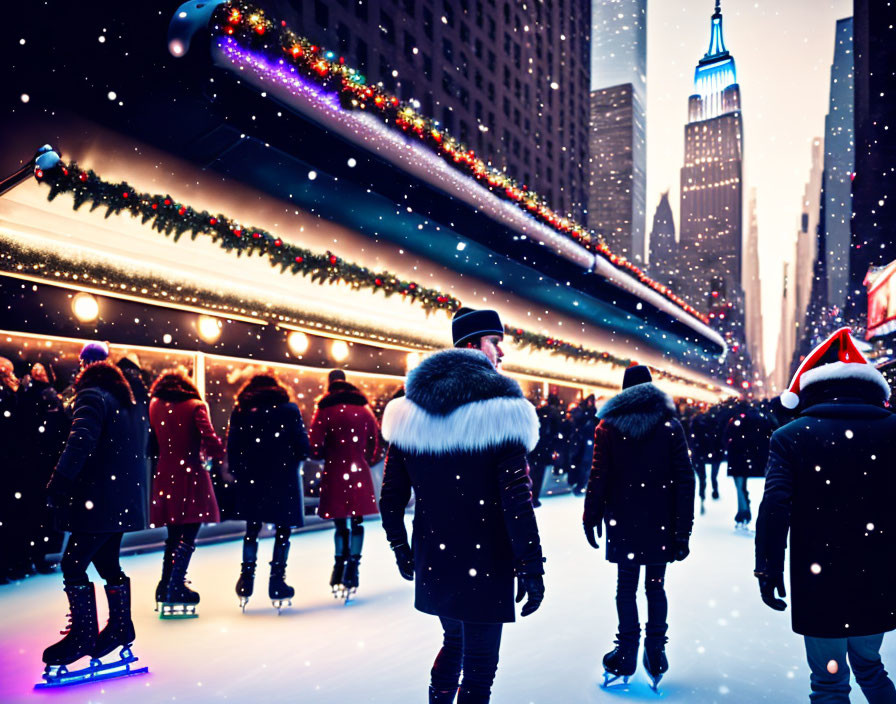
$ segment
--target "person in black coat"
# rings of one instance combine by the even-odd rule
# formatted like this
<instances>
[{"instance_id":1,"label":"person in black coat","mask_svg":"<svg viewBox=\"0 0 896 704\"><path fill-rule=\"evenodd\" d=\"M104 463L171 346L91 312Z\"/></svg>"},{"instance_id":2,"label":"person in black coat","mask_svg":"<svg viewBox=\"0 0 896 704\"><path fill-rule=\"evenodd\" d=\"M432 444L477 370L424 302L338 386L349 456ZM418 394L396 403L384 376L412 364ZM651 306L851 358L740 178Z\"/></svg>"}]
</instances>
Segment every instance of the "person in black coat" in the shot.
<instances>
[{"instance_id":1,"label":"person in black coat","mask_svg":"<svg viewBox=\"0 0 896 704\"><path fill-rule=\"evenodd\" d=\"M769 450L769 442L775 427L774 420L757 405L745 402L733 414L727 424L723 439L728 465L728 475L734 479L738 500L738 511L735 518L737 528L746 528L752 519L747 483L748 478L763 477Z\"/></svg>"},{"instance_id":2,"label":"person in black coat","mask_svg":"<svg viewBox=\"0 0 896 704\"><path fill-rule=\"evenodd\" d=\"M382 430L388 446L380 504L382 523L403 577L416 582L415 605L418 610L439 617L444 631L443 646L431 670L430 703L453 703L460 681L459 704L487 703L497 667L502 624L514 621L514 576L518 583L517 603L529 595L521 613L526 617L538 608L544 596L542 551L534 513L526 456L538 442L538 421L533 405L524 397L517 382L498 373L503 332L497 312L461 309L454 315L453 334L457 349L438 352L424 360L407 376L406 397L392 400L385 409ZM403 516L413 489L416 499L411 548Z\"/></svg>"},{"instance_id":3,"label":"person in black coat","mask_svg":"<svg viewBox=\"0 0 896 704\"><path fill-rule=\"evenodd\" d=\"M529 456L534 507L540 507L540 495L547 465L554 465L558 446L558 439L562 417L559 397L555 394L550 394L546 403L537 409L537 415L539 422L539 438L537 444Z\"/></svg>"},{"instance_id":4,"label":"person in black coat","mask_svg":"<svg viewBox=\"0 0 896 704\"><path fill-rule=\"evenodd\" d=\"M654 385L648 367L634 365L625 371L622 392L608 401L599 411L600 422L596 430L594 459L586 495L583 522L588 542L596 549L598 545L594 532L601 537L603 521L607 525L606 560L618 564L617 606L619 625L616 648L604 657L606 684L619 677L628 678L635 673L640 636L640 626L636 602L636 593L641 566L645 565L645 580L648 610L645 632L644 666L656 685L668 666L665 655L667 606L664 584L666 563L687 558L693 519L695 483L684 432L671 398Z\"/></svg>"},{"instance_id":5,"label":"person in black coat","mask_svg":"<svg viewBox=\"0 0 896 704\"><path fill-rule=\"evenodd\" d=\"M131 615L130 581L120 568L119 555L123 533L146 528L146 479L145 474L147 425L136 406L131 390L119 369L107 361L91 362L82 355L82 370L75 381L72 426L65 447L47 486L49 504L55 509L58 529L72 532L61 563L66 593L70 604L71 626L65 638L44 650L43 658L48 667L67 665L85 655L100 658L119 647L130 646L135 636ZM109 619L105 628L97 634L97 619L94 586L88 579L87 568L91 562L104 580L109 606Z\"/></svg>"},{"instance_id":6,"label":"person in black coat","mask_svg":"<svg viewBox=\"0 0 896 704\"><path fill-rule=\"evenodd\" d=\"M707 482L707 475L706 466L711 464L711 472L710 476L712 491L712 499L719 499L718 484L718 474L721 458L718 450L719 442L715 434L716 424L710 410L705 410L694 414L689 423L688 444L691 453L692 463L698 482L698 490L701 503L701 513L706 496Z\"/></svg>"},{"instance_id":7,"label":"person in black coat","mask_svg":"<svg viewBox=\"0 0 896 704\"><path fill-rule=\"evenodd\" d=\"M70 420L64 410L62 402L52 385L46 368L40 363L33 365L30 375L24 379L18 391L19 399L18 441L22 454L23 480L27 484L21 500L24 511L24 521L21 527L27 553L27 562L34 565L37 570L45 573L52 570L52 565L46 561L46 553L57 553L62 547L63 534L54 528L53 516L46 506L46 486L64 447L70 428Z\"/></svg>"},{"instance_id":8,"label":"person in black coat","mask_svg":"<svg viewBox=\"0 0 896 704\"><path fill-rule=\"evenodd\" d=\"M243 607L253 592L258 545L257 540L263 523L275 523L276 533L269 584L269 596L278 608L294 596L294 589L284 582L292 528L304 525L304 504L299 464L310 456L309 440L299 408L291 399L288 389L272 374L256 374L240 389L230 420L227 442L228 472L225 478L235 486L237 517L248 522L243 544L241 573L236 586L236 592Z\"/></svg>"},{"instance_id":9,"label":"person in black coat","mask_svg":"<svg viewBox=\"0 0 896 704\"><path fill-rule=\"evenodd\" d=\"M20 384L15 374L13 364L8 358L0 357L0 544L4 545L0 553L0 584L8 583L10 579L17 579L25 576L28 572L25 566L27 557L21 529L22 519L20 482L21 478L21 447L19 442L17 429L18 419L18 391Z\"/></svg>"},{"instance_id":10,"label":"person in black coat","mask_svg":"<svg viewBox=\"0 0 896 704\"><path fill-rule=\"evenodd\" d=\"M788 532L790 536L790 585L793 631L805 637L813 701L849 702L850 665L868 702L896 703L896 692L878 655L884 633L896 629L896 471L896 417L883 405L891 392L881 373L865 362L844 327L808 355L782 400L800 413L797 418L776 431L772 437L764 493L757 518L755 571L763 601L774 610L784 610L787 603L774 595L785 596L784 563Z\"/></svg>"},{"instance_id":11,"label":"person in black coat","mask_svg":"<svg viewBox=\"0 0 896 704\"><path fill-rule=\"evenodd\" d=\"M569 475L569 482L574 494L579 495L583 494L587 483L593 459L593 452L594 434L597 423L595 395L591 394L580 402L571 412L574 428L574 435L572 444L575 449L575 457Z\"/></svg>"}]
</instances>

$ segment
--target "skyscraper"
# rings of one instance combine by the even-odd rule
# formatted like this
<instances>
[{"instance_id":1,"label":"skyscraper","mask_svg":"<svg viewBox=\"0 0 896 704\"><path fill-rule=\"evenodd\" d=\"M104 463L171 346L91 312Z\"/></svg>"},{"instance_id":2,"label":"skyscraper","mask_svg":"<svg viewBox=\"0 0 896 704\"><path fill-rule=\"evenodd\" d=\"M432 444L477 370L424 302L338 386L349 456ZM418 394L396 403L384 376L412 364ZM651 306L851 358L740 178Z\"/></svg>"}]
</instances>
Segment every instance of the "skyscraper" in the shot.
<instances>
[{"instance_id":1,"label":"skyscraper","mask_svg":"<svg viewBox=\"0 0 896 704\"><path fill-rule=\"evenodd\" d=\"M683 293L700 310L707 311L714 299L737 301L741 298L742 260L742 188L743 132L739 91L734 60L724 44L720 0L716 0L715 11L712 16L709 48L695 69L695 93L689 97L689 120L685 127L685 160L681 171L680 240Z\"/></svg>"},{"instance_id":2,"label":"skyscraper","mask_svg":"<svg viewBox=\"0 0 896 704\"><path fill-rule=\"evenodd\" d=\"M647 15L646 0L594 0L592 4L591 117L589 128L589 148L590 168L588 194L588 227L602 235L612 250L638 262L643 262L645 255L646 184L646 99Z\"/></svg>"},{"instance_id":3,"label":"skyscraper","mask_svg":"<svg viewBox=\"0 0 896 704\"><path fill-rule=\"evenodd\" d=\"M591 0L559 0L555 2L497 3L492 0L448 0L423 2L386 0L296 2L292 0L270 0L265 6L314 42L333 50L364 74L370 82L379 83L402 99L418 103L420 112L439 121L446 130L478 154L546 198L550 206L583 222L587 203L590 33Z\"/></svg>"},{"instance_id":4,"label":"skyscraper","mask_svg":"<svg viewBox=\"0 0 896 704\"><path fill-rule=\"evenodd\" d=\"M886 264L896 259L896 238L892 235L896 227L896 120L894 116L893 102L896 92L896 3L877 0L854 0L854 90L855 162L852 186L852 208L848 307L852 320L865 315L866 294L863 282L870 267Z\"/></svg>"},{"instance_id":5,"label":"skyscraper","mask_svg":"<svg viewBox=\"0 0 896 704\"><path fill-rule=\"evenodd\" d=\"M819 137L812 140L810 177L805 187L797 235L796 258L793 279L795 303L795 322L798 329L796 339L800 340L808 311L812 289L815 260L817 256L824 256L824 252L817 252L817 241L820 215L823 172L822 141Z\"/></svg>"},{"instance_id":6,"label":"skyscraper","mask_svg":"<svg viewBox=\"0 0 896 704\"><path fill-rule=\"evenodd\" d=\"M851 175L854 169L854 125L853 18L837 20L833 61L831 68L829 110L825 118L824 157L824 232L825 250L819 254L825 256L827 304L842 309L845 305L848 288L849 268L850 223L852 212Z\"/></svg>"},{"instance_id":7,"label":"skyscraper","mask_svg":"<svg viewBox=\"0 0 896 704\"><path fill-rule=\"evenodd\" d=\"M650 252L648 270L653 278L676 292L679 292L678 247L675 235L675 227L673 214L669 198L669 191L665 191L662 195L654 214L649 240L649 248Z\"/></svg>"},{"instance_id":8,"label":"skyscraper","mask_svg":"<svg viewBox=\"0 0 896 704\"><path fill-rule=\"evenodd\" d=\"M753 363L753 368L760 378L764 376L763 369L762 336L762 308L761 281L759 263L759 251L757 205L756 188L750 190L749 209L749 222L744 263L743 284L745 304L745 334L749 353Z\"/></svg>"}]
</instances>

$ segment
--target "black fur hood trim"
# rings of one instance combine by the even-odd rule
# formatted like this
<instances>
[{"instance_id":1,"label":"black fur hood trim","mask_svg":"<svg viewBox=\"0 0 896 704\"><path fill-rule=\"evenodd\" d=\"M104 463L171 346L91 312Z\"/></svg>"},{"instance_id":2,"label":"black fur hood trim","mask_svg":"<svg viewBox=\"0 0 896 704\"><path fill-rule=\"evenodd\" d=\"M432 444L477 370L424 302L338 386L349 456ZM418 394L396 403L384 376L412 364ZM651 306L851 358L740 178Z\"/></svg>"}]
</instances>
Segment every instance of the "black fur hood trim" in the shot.
<instances>
[{"instance_id":1,"label":"black fur hood trim","mask_svg":"<svg viewBox=\"0 0 896 704\"><path fill-rule=\"evenodd\" d=\"M109 361L104 361L91 364L82 370L78 375L74 383L75 393L91 388L98 388L109 393L125 406L132 406L136 404L131 388L120 369Z\"/></svg>"},{"instance_id":2,"label":"black fur hood trim","mask_svg":"<svg viewBox=\"0 0 896 704\"><path fill-rule=\"evenodd\" d=\"M659 424L675 416L676 411L675 406L670 396L651 383L643 383L625 389L605 403L598 413L598 417L608 425L615 428L628 437L637 438L644 437Z\"/></svg>"},{"instance_id":3,"label":"black fur hood trim","mask_svg":"<svg viewBox=\"0 0 896 704\"><path fill-rule=\"evenodd\" d=\"M516 381L497 372L483 352L471 349L448 349L430 355L408 374L406 382L406 397L420 408L433 415L444 416L469 403L497 398L524 398L521 388Z\"/></svg>"},{"instance_id":4,"label":"black fur hood trim","mask_svg":"<svg viewBox=\"0 0 896 704\"><path fill-rule=\"evenodd\" d=\"M334 381L329 387L327 392L319 400L317 404L318 409L322 410L337 405L350 405L363 406L368 404L368 401L362 392L355 386L345 381Z\"/></svg>"},{"instance_id":5,"label":"black fur hood trim","mask_svg":"<svg viewBox=\"0 0 896 704\"><path fill-rule=\"evenodd\" d=\"M237 402L240 409L246 410L257 407L273 407L288 403L291 401L289 394L284 388L277 386L266 386L259 388L246 388L237 396Z\"/></svg>"}]
</instances>

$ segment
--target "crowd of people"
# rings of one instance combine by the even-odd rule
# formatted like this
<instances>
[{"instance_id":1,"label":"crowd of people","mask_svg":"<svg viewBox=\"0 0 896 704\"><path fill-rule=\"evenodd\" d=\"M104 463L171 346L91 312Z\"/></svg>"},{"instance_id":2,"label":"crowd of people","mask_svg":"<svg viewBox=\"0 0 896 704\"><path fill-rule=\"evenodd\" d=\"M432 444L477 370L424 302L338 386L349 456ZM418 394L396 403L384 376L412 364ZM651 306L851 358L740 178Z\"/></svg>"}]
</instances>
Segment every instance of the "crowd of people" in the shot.
<instances>
[{"instance_id":1,"label":"crowd of people","mask_svg":"<svg viewBox=\"0 0 896 704\"><path fill-rule=\"evenodd\" d=\"M655 690L669 667L666 651L669 605L664 586L667 567L690 556L695 498L719 497L718 473L724 460L738 496L736 526L741 530L752 521L747 479L768 476L757 522L755 575L761 600L774 610L785 610L784 557L790 533L793 630L804 637L814 701L848 702L850 664L868 701L896 704L896 691L878 655L884 633L896 627L895 527L891 509L896 493L896 437L888 383L855 347L846 329L836 332L807 357L779 404L734 400L709 408L677 407L643 365L626 368L620 393L600 404L589 396L564 412L556 395L536 409L512 378L501 374L503 326L496 311L461 308L451 322L455 348L432 354L408 374L404 387L384 408L382 429L362 392L334 369L307 431L289 388L271 373L256 373L239 389L223 441L196 386L182 370L168 370L148 384L133 357L111 362L106 343L88 342L80 353L81 368L71 387L57 395L46 368L35 364L21 381L7 360L0 360L0 417L6 466L25 467L2 522L5 539L16 535L10 514L28 528L10 554L9 577L38 568L50 541L69 535L60 563L71 622L62 639L44 650L45 680L53 686L93 677L134 661L130 582L118 559L123 533L154 525L168 529L156 599L162 618L195 617L200 594L187 586L186 575L200 526L222 518L213 475L234 504L227 511L247 523L235 591L244 605L253 594L259 532L265 522L276 527L267 593L278 610L295 595L285 578L292 529L305 520L299 465L307 457L324 461L318 515L334 522L334 567L329 583L335 594L349 597L358 586L365 517L379 512L400 576L415 583L415 608L441 619L443 642L430 673L430 704L488 702L496 673L503 625L515 621L517 602L525 618L538 610L545 596L545 563L535 513L538 488L548 467L566 472L573 492L586 494L582 519L586 541L597 550L606 529L605 557L617 567L615 647L604 655L605 686L634 675L644 629L642 664ZM91 562L104 583L110 619L99 629L95 590L86 571ZM370 467L381 455L381 439L386 441L383 485L378 501ZM643 566L647 619L639 617L636 595ZM411 536L403 518L413 495L416 504ZM66 666L89 655L90 667L70 672ZM119 661L99 660L120 647Z\"/></svg>"}]
</instances>

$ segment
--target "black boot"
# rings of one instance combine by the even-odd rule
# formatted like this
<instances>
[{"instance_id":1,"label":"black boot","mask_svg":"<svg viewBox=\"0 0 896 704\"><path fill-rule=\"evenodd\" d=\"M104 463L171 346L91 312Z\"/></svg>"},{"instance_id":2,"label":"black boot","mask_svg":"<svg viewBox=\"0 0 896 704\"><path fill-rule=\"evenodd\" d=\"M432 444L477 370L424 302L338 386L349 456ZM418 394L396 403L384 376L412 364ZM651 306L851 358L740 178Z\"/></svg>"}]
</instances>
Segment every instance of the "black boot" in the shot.
<instances>
[{"instance_id":1,"label":"black boot","mask_svg":"<svg viewBox=\"0 0 896 704\"><path fill-rule=\"evenodd\" d=\"M429 689L429 704L454 704L455 698L457 694L457 688L445 691L437 690L430 686Z\"/></svg>"},{"instance_id":2,"label":"black boot","mask_svg":"<svg viewBox=\"0 0 896 704\"><path fill-rule=\"evenodd\" d=\"M123 583L112 585L104 585L109 607L109 616L106 626L98 635L95 647L90 656L95 659L101 658L117 648L127 648L132 644L135 638L135 631L131 616L131 599L130 580L125 577Z\"/></svg>"},{"instance_id":3,"label":"black boot","mask_svg":"<svg viewBox=\"0 0 896 704\"><path fill-rule=\"evenodd\" d=\"M331 574L330 585L335 599L343 596L343 586L342 582L346 563L350 553L349 537L350 535L348 528L343 528L337 527L334 533L334 545L335 549L334 566Z\"/></svg>"},{"instance_id":4,"label":"black boot","mask_svg":"<svg viewBox=\"0 0 896 704\"><path fill-rule=\"evenodd\" d=\"M352 526L350 538L350 553L345 565L342 582L345 590L346 601L356 592L359 585L359 569L364 537L364 528L360 525Z\"/></svg>"},{"instance_id":5,"label":"black boot","mask_svg":"<svg viewBox=\"0 0 896 704\"><path fill-rule=\"evenodd\" d=\"M193 617L197 616L195 607L200 601L200 595L186 586L186 574L192 554L195 549L193 545L180 541L174 549L172 559L172 570L165 600L162 607L162 617Z\"/></svg>"},{"instance_id":6,"label":"black boot","mask_svg":"<svg viewBox=\"0 0 896 704\"><path fill-rule=\"evenodd\" d=\"M652 690L657 691L659 683L663 675L668 669L668 661L665 652L666 637L647 637L645 640L645 646L643 656L643 665L652 681Z\"/></svg>"},{"instance_id":7,"label":"black boot","mask_svg":"<svg viewBox=\"0 0 896 704\"><path fill-rule=\"evenodd\" d=\"M236 585L236 593L240 600L240 605L243 611L254 591L254 581L257 557L258 544L256 540L244 540L243 547L241 570L240 576Z\"/></svg>"},{"instance_id":8,"label":"black boot","mask_svg":"<svg viewBox=\"0 0 896 704\"><path fill-rule=\"evenodd\" d=\"M604 683L600 686L605 687L621 677L623 678L623 684L627 684L630 677L635 673L637 662L637 655L640 638L640 631L632 634L617 634L616 642L616 648L605 655L603 659L604 675Z\"/></svg>"},{"instance_id":9,"label":"black boot","mask_svg":"<svg viewBox=\"0 0 896 704\"><path fill-rule=\"evenodd\" d=\"M66 635L61 640L45 649L42 660L49 666L57 666L68 665L93 651L96 645L98 628L97 621L95 593L93 582L85 585L73 585L65 587L70 609L68 629L61 632Z\"/></svg>"},{"instance_id":10,"label":"black boot","mask_svg":"<svg viewBox=\"0 0 896 704\"><path fill-rule=\"evenodd\" d=\"M173 547L166 542L163 560L161 577L155 592L155 600L156 604L155 611L159 611L160 605L165 600L170 579L173 559Z\"/></svg>"},{"instance_id":11,"label":"black boot","mask_svg":"<svg viewBox=\"0 0 896 704\"><path fill-rule=\"evenodd\" d=\"M290 545L288 540L282 542L278 540L274 546L273 560L270 564L271 570L269 584L269 597L278 611L285 605L291 605L291 599L295 594L295 589L285 583L285 573Z\"/></svg>"},{"instance_id":12,"label":"black boot","mask_svg":"<svg viewBox=\"0 0 896 704\"><path fill-rule=\"evenodd\" d=\"M485 693L473 692L461 685L458 694L457 704L487 704L490 700L490 692Z\"/></svg>"}]
</instances>

